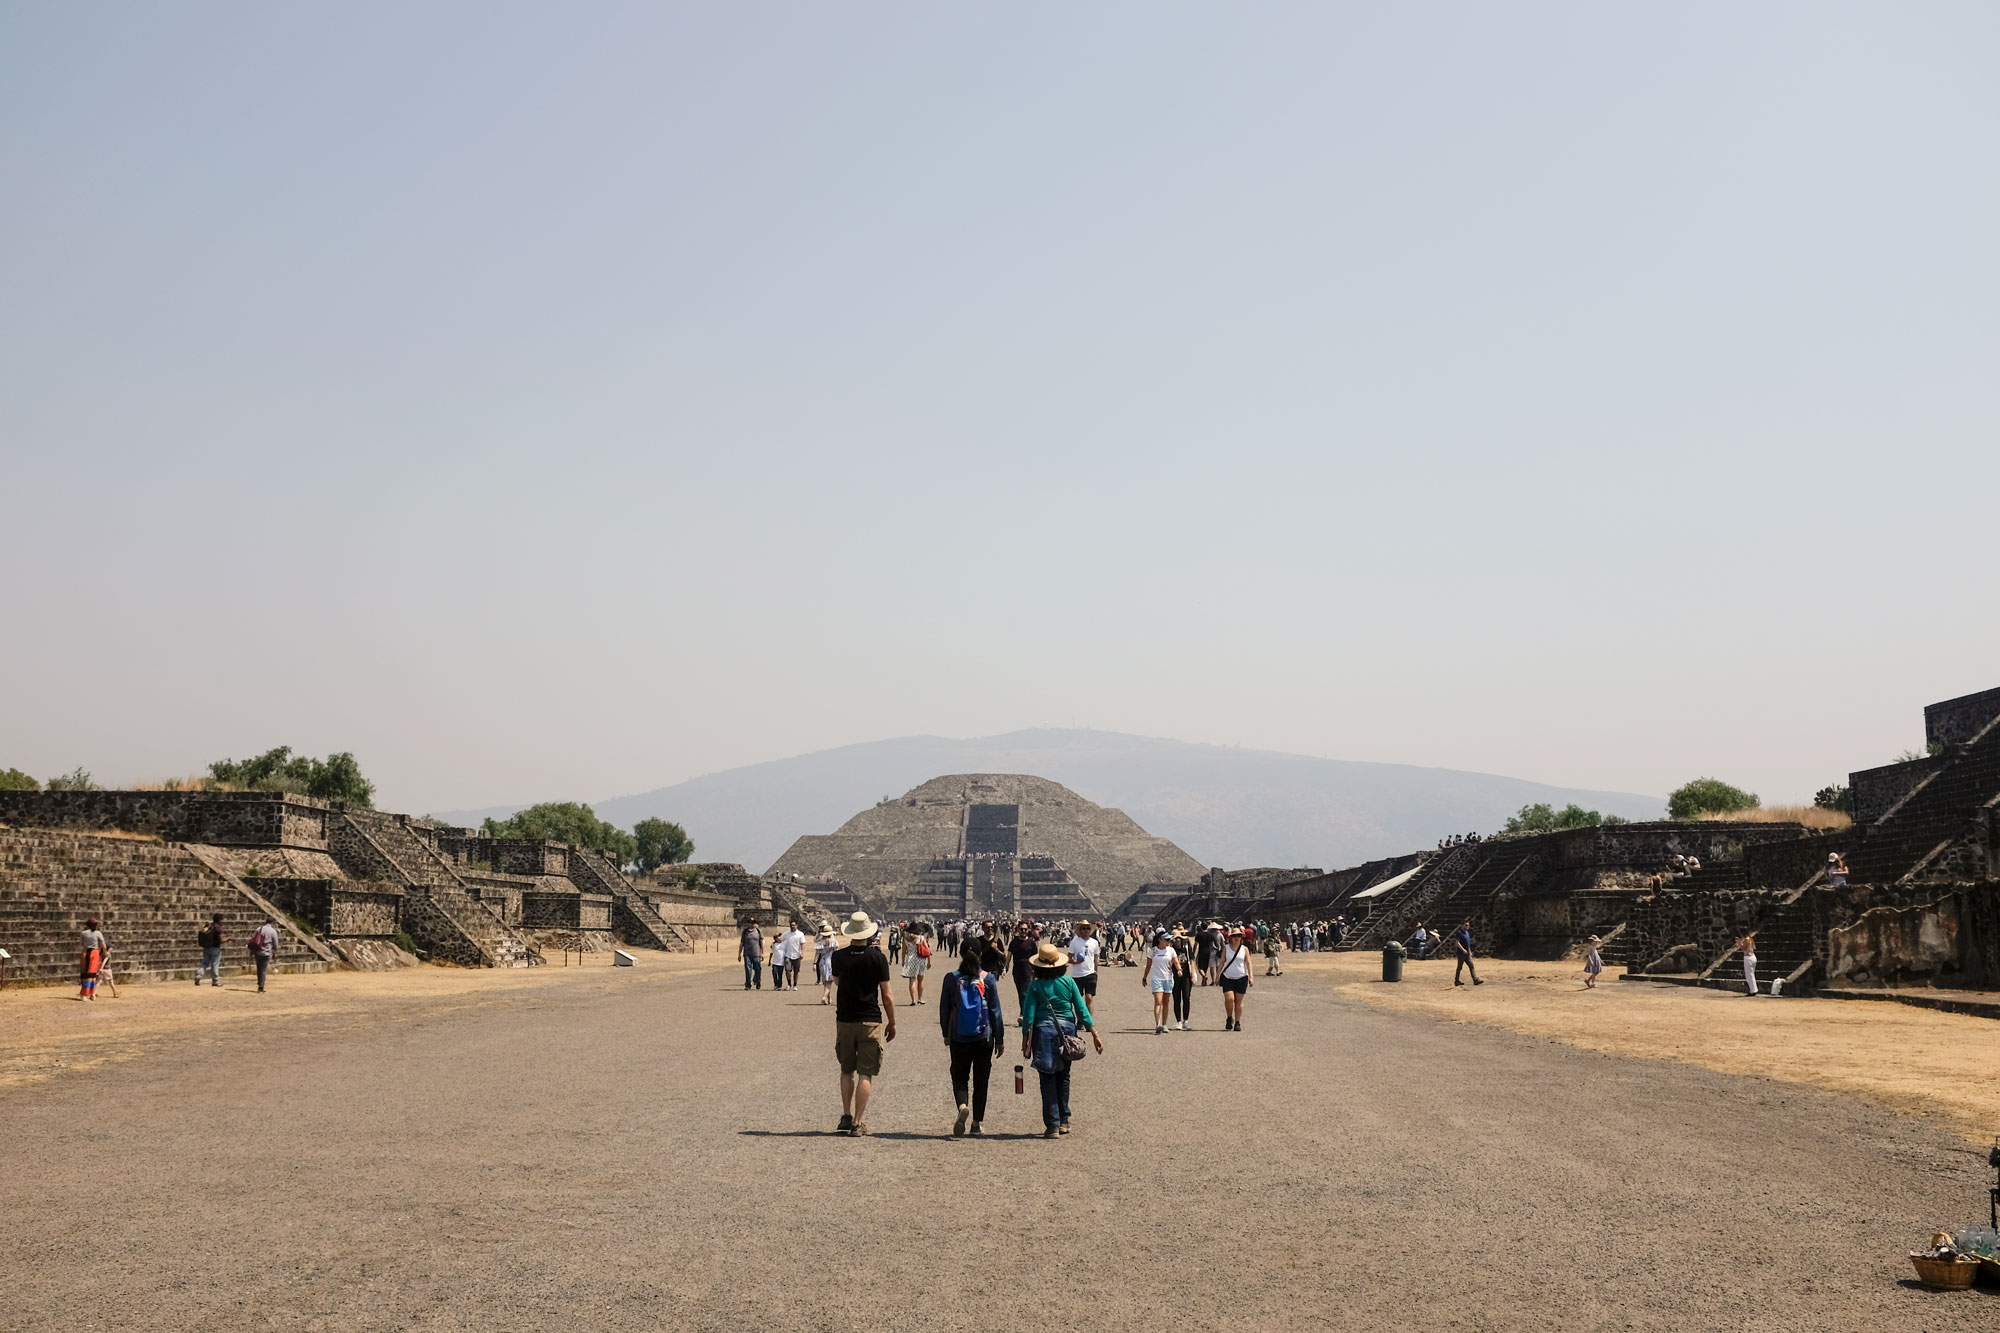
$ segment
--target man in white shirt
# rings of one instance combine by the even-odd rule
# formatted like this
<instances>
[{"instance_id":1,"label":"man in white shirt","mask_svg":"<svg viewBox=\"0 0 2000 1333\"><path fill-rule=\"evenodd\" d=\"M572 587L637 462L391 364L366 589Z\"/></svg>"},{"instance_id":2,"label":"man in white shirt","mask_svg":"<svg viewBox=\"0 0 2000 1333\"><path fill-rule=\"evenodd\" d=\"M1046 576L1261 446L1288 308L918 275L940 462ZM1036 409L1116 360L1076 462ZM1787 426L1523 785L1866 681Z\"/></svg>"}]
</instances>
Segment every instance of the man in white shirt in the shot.
<instances>
[{"instance_id":1,"label":"man in white shirt","mask_svg":"<svg viewBox=\"0 0 2000 1333\"><path fill-rule=\"evenodd\" d=\"M1097 989L1097 960L1101 952L1101 942L1097 939L1095 924L1086 920L1078 922L1074 933L1066 946L1070 959L1069 974L1086 996L1088 1002L1094 1009Z\"/></svg>"},{"instance_id":2,"label":"man in white shirt","mask_svg":"<svg viewBox=\"0 0 2000 1333\"><path fill-rule=\"evenodd\" d=\"M805 937L795 920L784 935L786 955L785 967L789 988L796 992L805 941Z\"/></svg>"}]
</instances>

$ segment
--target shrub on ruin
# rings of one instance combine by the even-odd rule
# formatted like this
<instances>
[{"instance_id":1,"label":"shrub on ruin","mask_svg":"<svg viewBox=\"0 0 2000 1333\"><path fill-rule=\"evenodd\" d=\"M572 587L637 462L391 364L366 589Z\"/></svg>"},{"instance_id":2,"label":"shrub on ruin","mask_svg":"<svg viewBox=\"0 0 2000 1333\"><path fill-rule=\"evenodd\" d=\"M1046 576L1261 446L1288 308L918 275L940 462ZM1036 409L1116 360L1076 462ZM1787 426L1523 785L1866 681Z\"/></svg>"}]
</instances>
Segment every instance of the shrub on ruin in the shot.
<instances>
[{"instance_id":1,"label":"shrub on ruin","mask_svg":"<svg viewBox=\"0 0 2000 1333\"><path fill-rule=\"evenodd\" d=\"M632 863L639 849L634 836L597 817L590 805L574 802L550 802L529 807L504 820L486 819L482 826L484 832L496 838L545 840L568 843L602 853L621 866Z\"/></svg>"},{"instance_id":2,"label":"shrub on ruin","mask_svg":"<svg viewBox=\"0 0 2000 1333\"><path fill-rule=\"evenodd\" d=\"M1688 782L1669 795L1667 812L1670 819L1683 820L1697 819L1706 814L1723 814L1755 808L1759 805L1759 797L1713 777L1702 777Z\"/></svg>"},{"instance_id":3,"label":"shrub on ruin","mask_svg":"<svg viewBox=\"0 0 2000 1333\"><path fill-rule=\"evenodd\" d=\"M1509 817L1502 831L1507 834L1527 834L1551 832L1566 829L1595 826L1605 822L1599 812L1586 810L1572 802L1559 811L1547 803L1534 803L1525 805L1514 815Z\"/></svg>"},{"instance_id":4,"label":"shrub on ruin","mask_svg":"<svg viewBox=\"0 0 2000 1333\"><path fill-rule=\"evenodd\" d=\"M226 759L210 764L210 779L226 786L248 790L310 796L364 809L371 807L374 784L365 779L352 752L338 752L321 760L302 755L294 756L290 747L280 746L244 761Z\"/></svg>"},{"instance_id":5,"label":"shrub on ruin","mask_svg":"<svg viewBox=\"0 0 2000 1333\"><path fill-rule=\"evenodd\" d=\"M87 770L80 766L70 772L50 779L45 784L48 791L76 791L80 792L102 790Z\"/></svg>"},{"instance_id":6,"label":"shrub on ruin","mask_svg":"<svg viewBox=\"0 0 2000 1333\"><path fill-rule=\"evenodd\" d=\"M1831 785L1822 788L1815 794L1813 805L1819 809L1852 814L1850 788L1844 785Z\"/></svg>"},{"instance_id":7,"label":"shrub on ruin","mask_svg":"<svg viewBox=\"0 0 2000 1333\"><path fill-rule=\"evenodd\" d=\"M691 839L681 824L657 818L649 818L638 822L632 827L637 851L634 860L642 872L650 872L663 865L682 864L690 860L694 847Z\"/></svg>"},{"instance_id":8,"label":"shrub on ruin","mask_svg":"<svg viewBox=\"0 0 2000 1333\"><path fill-rule=\"evenodd\" d=\"M38 780L17 768L8 768L0 771L0 791L39 791L41 786Z\"/></svg>"}]
</instances>

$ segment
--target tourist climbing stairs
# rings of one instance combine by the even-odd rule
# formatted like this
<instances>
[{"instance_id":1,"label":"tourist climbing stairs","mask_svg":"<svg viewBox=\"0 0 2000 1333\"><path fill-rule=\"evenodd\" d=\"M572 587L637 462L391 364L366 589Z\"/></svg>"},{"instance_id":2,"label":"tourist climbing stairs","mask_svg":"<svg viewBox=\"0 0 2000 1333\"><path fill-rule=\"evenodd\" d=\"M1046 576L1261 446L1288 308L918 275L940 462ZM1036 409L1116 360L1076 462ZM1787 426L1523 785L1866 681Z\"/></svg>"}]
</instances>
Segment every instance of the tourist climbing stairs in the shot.
<instances>
[{"instance_id":1,"label":"tourist climbing stairs","mask_svg":"<svg viewBox=\"0 0 2000 1333\"><path fill-rule=\"evenodd\" d=\"M467 965L498 967L525 967L541 961L539 951L523 936L503 923L491 908L473 896L455 870L398 815L351 810L343 816L350 830L407 885L404 907L405 926L431 956ZM341 841L333 840L336 858L341 856Z\"/></svg>"}]
</instances>

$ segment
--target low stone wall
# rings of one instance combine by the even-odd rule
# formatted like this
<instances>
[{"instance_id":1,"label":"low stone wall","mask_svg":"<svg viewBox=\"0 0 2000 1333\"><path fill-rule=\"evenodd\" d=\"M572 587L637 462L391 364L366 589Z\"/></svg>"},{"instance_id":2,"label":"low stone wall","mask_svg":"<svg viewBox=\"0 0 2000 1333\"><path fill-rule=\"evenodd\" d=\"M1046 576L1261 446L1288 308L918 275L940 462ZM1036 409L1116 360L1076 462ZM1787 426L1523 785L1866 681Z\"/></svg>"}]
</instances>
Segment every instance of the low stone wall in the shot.
<instances>
[{"instance_id":1,"label":"low stone wall","mask_svg":"<svg viewBox=\"0 0 2000 1333\"><path fill-rule=\"evenodd\" d=\"M560 929L610 931L613 898L608 895L554 892L545 890L521 892L521 921L524 928L531 930Z\"/></svg>"},{"instance_id":2,"label":"low stone wall","mask_svg":"<svg viewBox=\"0 0 2000 1333\"><path fill-rule=\"evenodd\" d=\"M1752 929L1787 893L1766 890L1727 890L1694 892L1661 891L1634 898L1627 921L1628 952L1635 970L1641 970L1675 946L1692 945L1703 959L1714 958L1727 950L1744 931Z\"/></svg>"},{"instance_id":3,"label":"low stone wall","mask_svg":"<svg viewBox=\"0 0 2000 1333\"><path fill-rule=\"evenodd\" d=\"M172 840L233 846L282 846L327 851L327 822L332 806L309 798L258 792L162 792L144 791L36 792L0 791L0 823L27 828L110 830L149 834Z\"/></svg>"},{"instance_id":4,"label":"low stone wall","mask_svg":"<svg viewBox=\"0 0 2000 1333\"><path fill-rule=\"evenodd\" d=\"M1948 763L1950 756L1940 755L1850 773L1850 811L1858 826L1872 824L1897 802L1907 795L1925 778Z\"/></svg>"},{"instance_id":5,"label":"low stone wall","mask_svg":"<svg viewBox=\"0 0 2000 1333\"><path fill-rule=\"evenodd\" d=\"M401 904L405 894L401 886L385 882L314 879L286 879L265 877L245 882L293 918L308 924L322 937L394 937L402 927Z\"/></svg>"}]
</instances>

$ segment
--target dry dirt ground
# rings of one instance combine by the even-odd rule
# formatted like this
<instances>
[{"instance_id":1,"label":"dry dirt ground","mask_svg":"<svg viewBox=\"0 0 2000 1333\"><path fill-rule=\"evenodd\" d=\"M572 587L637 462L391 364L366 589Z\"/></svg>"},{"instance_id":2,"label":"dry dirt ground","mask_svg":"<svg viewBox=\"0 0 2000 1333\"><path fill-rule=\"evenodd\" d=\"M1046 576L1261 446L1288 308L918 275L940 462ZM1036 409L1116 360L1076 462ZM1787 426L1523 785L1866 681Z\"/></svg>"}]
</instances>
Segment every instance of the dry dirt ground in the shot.
<instances>
[{"instance_id":1,"label":"dry dirt ground","mask_svg":"<svg viewBox=\"0 0 2000 1333\"><path fill-rule=\"evenodd\" d=\"M1400 989L1366 981L1368 960L1298 960L1251 991L1248 1032L1223 1034L1215 991L1197 991L1197 1032L1153 1035L1136 970L1107 971L1100 1005L1109 1049L1075 1070L1076 1133L1044 1142L1035 1103L999 1079L986 1140L955 1141L935 1007L904 1011L865 1141L836 1138L831 1016L811 994L745 993L726 955L643 956L639 967L278 978L271 993L152 985L88 1006L53 988L0 992L0 1329L844 1329L1727 1328L2000 1328L2000 1289L1935 1294L1913 1287L1904 1254L1933 1228L1984 1213L1985 1152L1969 1138L1980 1094L1936 1095L1955 1071L1924 1055L1915 1084L1832 1092L1800 1080L1853 1043L1812 1023L1903 1024L1895 1006L1741 1000L1611 982L1572 1011L1559 968L1492 968L1492 985L1454 994L1447 972L1418 967ZM2000 1037L1978 1026L1937 1044L1983 1043L1973 1074L1990 1078ZM1670 1060L1605 1050L1622 1026ZM1978 1021L1921 1013L1928 1034Z\"/></svg>"}]
</instances>

